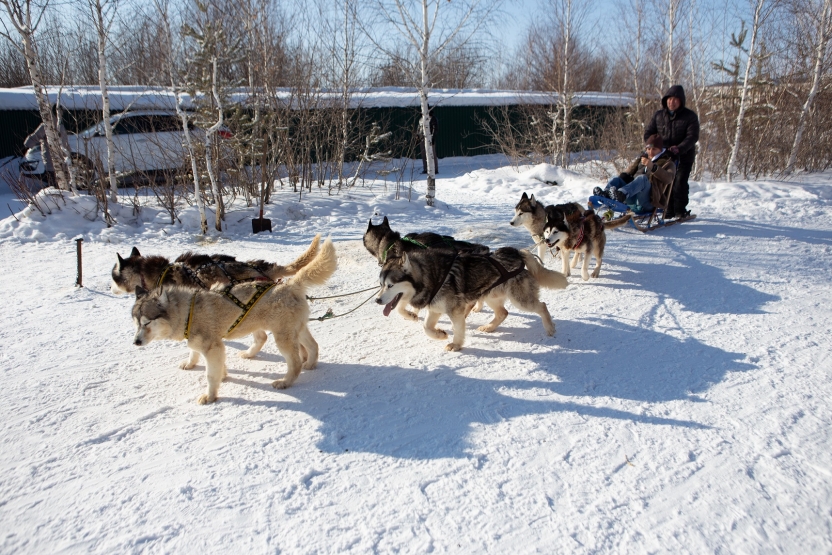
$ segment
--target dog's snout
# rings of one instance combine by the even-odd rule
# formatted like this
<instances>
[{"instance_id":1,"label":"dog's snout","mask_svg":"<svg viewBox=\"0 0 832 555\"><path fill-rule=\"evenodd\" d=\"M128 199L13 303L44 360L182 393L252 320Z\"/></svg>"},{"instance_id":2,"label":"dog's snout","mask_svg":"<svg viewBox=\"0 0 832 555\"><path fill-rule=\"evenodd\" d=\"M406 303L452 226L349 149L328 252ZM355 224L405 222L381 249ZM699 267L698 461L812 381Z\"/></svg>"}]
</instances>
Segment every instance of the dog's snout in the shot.
<instances>
[{"instance_id":1,"label":"dog's snout","mask_svg":"<svg viewBox=\"0 0 832 555\"><path fill-rule=\"evenodd\" d=\"M376 303L380 305L383 304L384 304L381 299L382 298L376 298Z\"/></svg>"},{"instance_id":2,"label":"dog's snout","mask_svg":"<svg viewBox=\"0 0 832 555\"><path fill-rule=\"evenodd\" d=\"M143 345L142 344L142 340L138 338L137 337L134 341L134 345L139 346Z\"/></svg>"}]
</instances>

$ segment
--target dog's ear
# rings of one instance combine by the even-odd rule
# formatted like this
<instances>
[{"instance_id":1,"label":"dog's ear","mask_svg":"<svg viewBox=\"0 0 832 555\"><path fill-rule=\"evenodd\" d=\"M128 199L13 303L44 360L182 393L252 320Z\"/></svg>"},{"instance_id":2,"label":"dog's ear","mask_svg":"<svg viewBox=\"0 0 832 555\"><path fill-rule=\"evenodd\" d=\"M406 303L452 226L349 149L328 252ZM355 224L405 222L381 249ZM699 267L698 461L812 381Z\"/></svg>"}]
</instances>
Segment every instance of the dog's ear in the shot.
<instances>
[{"instance_id":1,"label":"dog's ear","mask_svg":"<svg viewBox=\"0 0 832 555\"><path fill-rule=\"evenodd\" d=\"M521 197L521 201L523 200L527 200L528 198L526 191L525 193L524 191Z\"/></svg>"},{"instance_id":2,"label":"dog's ear","mask_svg":"<svg viewBox=\"0 0 832 555\"><path fill-rule=\"evenodd\" d=\"M117 257L118 261L116 267L117 271L121 271L123 268L124 263L124 259L121 257L119 253L117 253Z\"/></svg>"},{"instance_id":3,"label":"dog's ear","mask_svg":"<svg viewBox=\"0 0 832 555\"><path fill-rule=\"evenodd\" d=\"M148 294L148 291L139 285L137 285L135 289L135 293L137 301L139 299L140 299Z\"/></svg>"},{"instance_id":4,"label":"dog's ear","mask_svg":"<svg viewBox=\"0 0 832 555\"><path fill-rule=\"evenodd\" d=\"M534 196L534 194L532 194L529 198L530 203L532 207L535 207L536 205L536 200Z\"/></svg>"},{"instance_id":5,"label":"dog's ear","mask_svg":"<svg viewBox=\"0 0 832 555\"><path fill-rule=\"evenodd\" d=\"M412 268L410 260L410 258L406 252L402 252L401 258L402 262L401 262L403 270L409 273L410 272Z\"/></svg>"},{"instance_id":6,"label":"dog's ear","mask_svg":"<svg viewBox=\"0 0 832 555\"><path fill-rule=\"evenodd\" d=\"M169 303L169 291L165 288L160 295L158 304L161 308Z\"/></svg>"},{"instance_id":7,"label":"dog's ear","mask_svg":"<svg viewBox=\"0 0 832 555\"><path fill-rule=\"evenodd\" d=\"M387 216L384 216L383 220L381 225L385 227L389 228L389 222Z\"/></svg>"},{"instance_id":8,"label":"dog's ear","mask_svg":"<svg viewBox=\"0 0 832 555\"><path fill-rule=\"evenodd\" d=\"M134 246L131 252L130 257L141 257L141 256L137 248Z\"/></svg>"},{"instance_id":9,"label":"dog's ear","mask_svg":"<svg viewBox=\"0 0 832 555\"><path fill-rule=\"evenodd\" d=\"M368 225L367 231L371 230L373 227L372 219L370 219Z\"/></svg>"}]
</instances>

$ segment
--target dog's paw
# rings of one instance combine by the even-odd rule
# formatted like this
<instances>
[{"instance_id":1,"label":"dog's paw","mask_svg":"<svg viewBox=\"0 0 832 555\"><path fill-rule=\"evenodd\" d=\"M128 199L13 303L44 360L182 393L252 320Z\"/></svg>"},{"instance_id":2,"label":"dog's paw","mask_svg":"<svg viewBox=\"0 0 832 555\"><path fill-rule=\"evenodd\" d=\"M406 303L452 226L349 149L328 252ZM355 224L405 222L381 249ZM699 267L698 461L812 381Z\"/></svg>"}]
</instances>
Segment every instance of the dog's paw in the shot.
<instances>
[{"instance_id":1,"label":"dog's paw","mask_svg":"<svg viewBox=\"0 0 832 555\"><path fill-rule=\"evenodd\" d=\"M582 277L581 275L583 281L588 281L589 279L589 274L587 273L582 273Z\"/></svg>"},{"instance_id":2,"label":"dog's paw","mask_svg":"<svg viewBox=\"0 0 832 555\"><path fill-rule=\"evenodd\" d=\"M439 340L443 340L448 338L448 333L441 329L434 329L432 330L426 330L427 335L431 338Z\"/></svg>"},{"instance_id":3,"label":"dog's paw","mask_svg":"<svg viewBox=\"0 0 832 555\"><path fill-rule=\"evenodd\" d=\"M461 350L462 346L458 344L454 343L450 343L445 346L445 350L447 351L456 352Z\"/></svg>"},{"instance_id":4,"label":"dog's paw","mask_svg":"<svg viewBox=\"0 0 832 555\"><path fill-rule=\"evenodd\" d=\"M181 362L180 362L178 366L180 369L187 370L193 369L196 365L195 363L192 363L190 359L186 359Z\"/></svg>"},{"instance_id":5,"label":"dog's paw","mask_svg":"<svg viewBox=\"0 0 832 555\"><path fill-rule=\"evenodd\" d=\"M203 394L197 400L198 404L203 405L209 404L215 402L217 398L215 397L211 397L207 394Z\"/></svg>"},{"instance_id":6,"label":"dog's paw","mask_svg":"<svg viewBox=\"0 0 832 555\"><path fill-rule=\"evenodd\" d=\"M490 333L495 331L496 327L497 326L493 327L490 325L482 325L477 328L478 331Z\"/></svg>"},{"instance_id":7,"label":"dog's paw","mask_svg":"<svg viewBox=\"0 0 832 555\"><path fill-rule=\"evenodd\" d=\"M401 312L402 317L406 319L407 320L418 322L419 319L417 314L411 311L405 310Z\"/></svg>"},{"instance_id":8,"label":"dog's paw","mask_svg":"<svg viewBox=\"0 0 832 555\"><path fill-rule=\"evenodd\" d=\"M279 379L272 382L272 386L276 389L285 389L289 387L290 385L291 384L287 383L285 379Z\"/></svg>"},{"instance_id":9,"label":"dog's paw","mask_svg":"<svg viewBox=\"0 0 832 555\"><path fill-rule=\"evenodd\" d=\"M591 277L594 278L598 278L600 274L600 269L596 269L591 273Z\"/></svg>"},{"instance_id":10,"label":"dog's paw","mask_svg":"<svg viewBox=\"0 0 832 555\"><path fill-rule=\"evenodd\" d=\"M310 361L304 361L301 367L304 370L314 370L316 367L316 363L310 363Z\"/></svg>"},{"instance_id":11,"label":"dog's paw","mask_svg":"<svg viewBox=\"0 0 832 555\"><path fill-rule=\"evenodd\" d=\"M238 354L239 357L245 359L251 359L255 357L257 353L253 353L247 350L248 351L243 351Z\"/></svg>"}]
</instances>

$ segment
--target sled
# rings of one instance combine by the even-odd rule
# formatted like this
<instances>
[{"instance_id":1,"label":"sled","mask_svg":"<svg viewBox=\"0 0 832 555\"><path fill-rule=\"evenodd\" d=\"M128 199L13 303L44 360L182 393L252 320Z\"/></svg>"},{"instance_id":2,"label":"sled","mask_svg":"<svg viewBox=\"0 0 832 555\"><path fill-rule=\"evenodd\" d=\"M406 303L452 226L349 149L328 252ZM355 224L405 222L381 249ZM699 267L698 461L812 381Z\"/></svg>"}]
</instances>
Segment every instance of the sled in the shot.
<instances>
[{"instance_id":1,"label":"sled","mask_svg":"<svg viewBox=\"0 0 832 555\"><path fill-rule=\"evenodd\" d=\"M640 212L634 212L627 204L601 196L593 196L589 197L589 208L595 210L604 220L608 221L624 215L628 213L632 215L630 222L635 229L644 233L692 220L696 218L696 214L690 214L685 217L668 220L664 219L664 208L655 208L651 210Z\"/></svg>"}]
</instances>

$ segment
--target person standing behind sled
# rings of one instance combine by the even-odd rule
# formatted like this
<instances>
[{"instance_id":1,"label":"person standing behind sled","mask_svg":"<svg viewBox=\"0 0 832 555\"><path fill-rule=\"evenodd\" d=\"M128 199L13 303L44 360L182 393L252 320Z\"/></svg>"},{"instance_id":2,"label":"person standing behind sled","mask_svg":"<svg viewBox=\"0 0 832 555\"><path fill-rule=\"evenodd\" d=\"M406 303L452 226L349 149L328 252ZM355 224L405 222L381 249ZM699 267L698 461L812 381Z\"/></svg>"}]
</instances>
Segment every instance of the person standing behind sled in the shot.
<instances>
[{"instance_id":1,"label":"person standing behind sled","mask_svg":"<svg viewBox=\"0 0 832 555\"><path fill-rule=\"evenodd\" d=\"M438 128L437 119L431 107L428 107L429 119L429 126L431 135L432 149L434 164L434 173L438 175L438 160L436 154L436 140ZM423 166L422 174L427 174L427 161L423 122L424 124L424 118L420 118L418 128L418 132L421 158Z\"/></svg>"},{"instance_id":2,"label":"person standing behind sled","mask_svg":"<svg viewBox=\"0 0 832 555\"><path fill-rule=\"evenodd\" d=\"M638 213L652 211L655 205L663 206L667 200L666 196L669 186L674 180L676 165L674 157L670 151L664 148L662 138L658 135L653 135L646 140L645 152L635 160L625 172L611 179L603 190L597 186L593 191L593 195L601 196L627 204L631 209Z\"/></svg>"},{"instance_id":3,"label":"person standing behind sled","mask_svg":"<svg viewBox=\"0 0 832 555\"><path fill-rule=\"evenodd\" d=\"M657 134L662 137L664 144L679 160L667 210L665 214L666 219L689 216L690 212L687 208L689 197L689 185L688 180L695 162L696 152L695 146L698 141L700 128L699 121L697 114L686 107L685 91L681 85L674 85L669 88L662 99L662 109L656 111L644 132L645 141L651 135Z\"/></svg>"}]
</instances>

